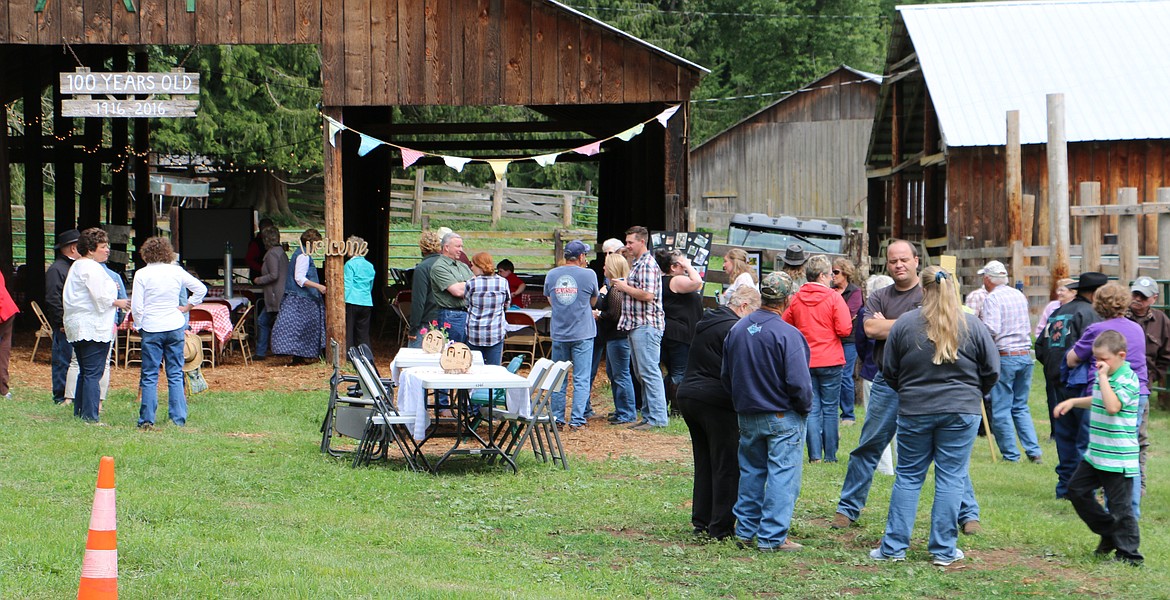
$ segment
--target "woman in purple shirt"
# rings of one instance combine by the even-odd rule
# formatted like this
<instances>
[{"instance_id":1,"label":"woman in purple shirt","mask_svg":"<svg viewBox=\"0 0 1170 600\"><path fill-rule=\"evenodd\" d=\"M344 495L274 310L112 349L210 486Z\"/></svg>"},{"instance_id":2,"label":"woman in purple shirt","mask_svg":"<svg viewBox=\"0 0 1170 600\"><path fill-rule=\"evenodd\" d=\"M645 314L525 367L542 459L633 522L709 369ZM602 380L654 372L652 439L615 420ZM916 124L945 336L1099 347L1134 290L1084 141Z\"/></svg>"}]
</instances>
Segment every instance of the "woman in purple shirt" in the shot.
<instances>
[{"instance_id":1,"label":"woman in purple shirt","mask_svg":"<svg viewBox=\"0 0 1170 600\"><path fill-rule=\"evenodd\" d=\"M1139 349L1127 353L1126 359L1140 381L1140 395L1148 397L1149 393L1147 367L1145 353L1145 337L1141 326L1125 317L1125 312L1131 301L1131 294L1126 287L1116 282L1109 282L1096 291L1093 301L1094 310L1104 319L1088 326L1072 349L1068 353L1066 359L1070 369L1087 362L1089 370L1085 395L1091 395L1093 383L1095 379L1096 361L1091 359L1093 342L1101 332L1109 330L1117 331L1125 337L1128 347Z\"/></svg>"}]
</instances>

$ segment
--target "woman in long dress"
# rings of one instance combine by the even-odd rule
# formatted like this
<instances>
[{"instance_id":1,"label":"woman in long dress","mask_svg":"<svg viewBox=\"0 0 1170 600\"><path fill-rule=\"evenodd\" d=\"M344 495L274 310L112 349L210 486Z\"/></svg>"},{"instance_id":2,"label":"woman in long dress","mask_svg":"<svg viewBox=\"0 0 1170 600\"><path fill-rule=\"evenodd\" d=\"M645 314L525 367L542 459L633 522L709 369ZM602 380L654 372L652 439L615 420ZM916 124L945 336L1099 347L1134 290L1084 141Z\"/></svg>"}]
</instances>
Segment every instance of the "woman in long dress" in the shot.
<instances>
[{"instance_id":1,"label":"woman in long dress","mask_svg":"<svg viewBox=\"0 0 1170 600\"><path fill-rule=\"evenodd\" d=\"M318 359L325 346L324 307L324 295L327 287L320 283L320 278L313 260L307 250L309 244L323 239L316 229L309 228L300 236L300 244L290 260L284 297L273 329L271 343L272 353L293 356L290 366L308 364Z\"/></svg>"}]
</instances>

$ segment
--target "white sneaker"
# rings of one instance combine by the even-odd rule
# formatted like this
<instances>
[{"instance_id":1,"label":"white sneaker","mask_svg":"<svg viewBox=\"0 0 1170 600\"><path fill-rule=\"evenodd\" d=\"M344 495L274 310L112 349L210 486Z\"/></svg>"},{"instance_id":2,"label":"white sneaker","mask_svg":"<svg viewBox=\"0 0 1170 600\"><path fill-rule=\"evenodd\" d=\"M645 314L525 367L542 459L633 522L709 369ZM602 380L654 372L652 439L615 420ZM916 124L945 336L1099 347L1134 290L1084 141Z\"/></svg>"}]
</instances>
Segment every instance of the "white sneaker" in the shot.
<instances>
[{"instance_id":1,"label":"white sneaker","mask_svg":"<svg viewBox=\"0 0 1170 600\"><path fill-rule=\"evenodd\" d=\"M875 548L869 552L869 558L873 560L879 561L900 562L905 560L905 557L887 556L882 553L880 548Z\"/></svg>"},{"instance_id":2,"label":"white sneaker","mask_svg":"<svg viewBox=\"0 0 1170 600\"><path fill-rule=\"evenodd\" d=\"M955 562L965 559L965 555L961 549L956 548L955 555L951 558L944 558L937 556L934 557L931 565L943 567L949 566Z\"/></svg>"}]
</instances>

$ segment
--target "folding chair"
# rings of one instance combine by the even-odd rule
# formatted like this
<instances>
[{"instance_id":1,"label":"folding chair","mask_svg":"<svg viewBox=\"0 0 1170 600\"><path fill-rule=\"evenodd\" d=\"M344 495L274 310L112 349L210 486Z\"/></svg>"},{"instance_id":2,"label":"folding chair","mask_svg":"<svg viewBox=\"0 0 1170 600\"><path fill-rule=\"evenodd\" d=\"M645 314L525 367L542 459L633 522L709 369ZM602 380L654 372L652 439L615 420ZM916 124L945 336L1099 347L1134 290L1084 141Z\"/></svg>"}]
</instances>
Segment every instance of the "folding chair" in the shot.
<instances>
[{"instance_id":1,"label":"folding chair","mask_svg":"<svg viewBox=\"0 0 1170 600\"><path fill-rule=\"evenodd\" d=\"M494 416L501 421L500 426L495 430L492 442L496 446L507 449L517 442L518 438L523 435L524 431L530 424L532 419L524 416L515 411L506 408L494 410ZM530 406L534 406L538 398L542 383L549 374L550 368L554 365L553 361L542 357L533 366L527 376L530 399ZM480 416L486 418L487 409L484 407L480 409ZM514 462L516 456L512 456Z\"/></svg>"},{"instance_id":2,"label":"folding chair","mask_svg":"<svg viewBox=\"0 0 1170 600\"><path fill-rule=\"evenodd\" d=\"M505 317L508 324L523 327L517 331L507 334L504 340L503 354L513 353L522 355L527 354L530 358L528 362L534 364L537 357L536 353L540 338L537 332L535 323L529 315L521 312L511 311L505 311Z\"/></svg>"},{"instance_id":3,"label":"folding chair","mask_svg":"<svg viewBox=\"0 0 1170 600\"><path fill-rule=\"evenodd\" d=\"M43 311L35 300L30 302L32 308L40 324L40 328L36 333L34 347L30 359L30 363L34 361L40 342L42 338L49 338L51 347L52 329Z\"/></svg>"},{"instance_id":4,"label":"folding chair","mask_svg":"<svg viewBox=\"0 0 1170 600\"><path fill-rule=\"evenodd\" d=\"M141 350L142 338L141 333L133 326L133 313L127 315L127 327L125 331L125 338L123 360L123 368L128 368L131 362L141 363ZM132 358L133 354L137 358Z\"/></svg>"},{"instance_id":5,"label":"folding chair","mask_svg":"<svg viewBox=\"0 0 1170 600\"><path fill-rule=\"evenodd\" d=\"M411 311L412 293L411 289L398 292L391 304L392 311L398 320L398 332L397 336L399 347L406 347L407 337L409 334L409 318ZM385 327L390 318L383 319L382 327L379 337L384 337Z\"/></svg>"},{"instance_id":6,"label":"folding chair","mask_svg":"<svg viewBox=\"0 0 1170 600\"><path fill-rule=\"evenodd\" d=\"M211 367L215 369L216 363L217 347L218 343L216 337L213 326L214 320L212 314L205 309L193 308L188 312L189 322L208 322L208 329L197 334L202 341L204 354L204 362L209 362Z\"/></svg>"},{"instance_id":7,"label":"folding chair","mask_svg":"<svg viewBox=\"0 0 1170 600\"><path fill-rule=\"evenodd\" d=\"M321 451L335 457L349 454L351 450L342 450L331 445L335 434L359 440L363 435L366 424L373 412L373 400L358 397L340 396L340 386L358 383L358 377L343 375L340 371L340 354L338 342L330 338L330 351L333 363L333 372L330 378L330 394L326 413L321 426L322 439L321 444Z\"/></svg>"},{"instance_id":8,"label":"folding chair","mask_svg":"<svg viewBox=\"0 0 1170 600\"><path fill-rule=\"evenodd\" d=\"M553 363L540 386L540 393L534 402L531 422L515 443L514 447L510 445L507 449L509 456L515 457L523 448L528 438L533 437L533 453L544 462L552 461L554 465L559 460L563 469L569 470L563 446L551 407L551 398L553 391L559 389L564 383L572 366L571 360Z\"/></svg>"},{"instance_id":9,"label":"folding chair","mask_svg":"<svg viewBox=\"0 0 1170 600\"><path fill-rule=\"evenodd\" d=\"M249 335L246 327L248 315L252 312L254 305L249 305L239 317L231 333L225 346L222 350L226 353L231 349L232 342L235 342L239 347L246 366L251 362L251 352L249 342Z\"/></svg>"},{"instance_id":10,"label":"folding chair","mask_svg":"<svg viewBox=\"0 0 1170 600\"><path fill-rule=\"evenodd\" d=\"M386 459L390 443L394 443L401 453L409 468L414 471L421 470L417 461L421 461L425 470L430 471L430 466L418 445L411 436L410 429L416 419L415 415L399 413L392 397L377 376L371 363L354 347L347 354L357 371L359 383L364 397L372 401L372 412L367 420L357 448L354 454L353 464L355 468L376 459Z\"/></svg>"}]
</instances>

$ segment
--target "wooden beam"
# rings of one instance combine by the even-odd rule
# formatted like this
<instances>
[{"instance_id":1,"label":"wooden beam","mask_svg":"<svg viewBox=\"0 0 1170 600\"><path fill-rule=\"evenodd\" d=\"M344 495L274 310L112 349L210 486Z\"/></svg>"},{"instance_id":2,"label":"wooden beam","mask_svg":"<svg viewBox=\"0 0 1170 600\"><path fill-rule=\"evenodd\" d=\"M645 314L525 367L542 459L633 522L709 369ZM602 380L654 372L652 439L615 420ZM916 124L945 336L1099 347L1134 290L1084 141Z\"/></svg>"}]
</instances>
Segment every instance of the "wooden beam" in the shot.
<instances>
[{"instance_id":1,"label":"wooden beam","mask_svg":"<svg viewBox=\"0 0 1170 600\"><path fill-rule=\"evenodd\" d=\"M1118 217L1119 268L1121 283L1126 286L1137 277L1139 265L1139 235L1138 218L1136 214L1125 214ZM1131 187L1118 189L1117 204L1121 206L1136 206L1138 202L1138 189Z\"/></svg>"},{"instance_id":2,"label":"wooden beam","mask_svg":"<svg viewBox=\"0 0 1170 600\"><path fill-rule=\"evenodd\" d=\"M488 151L521 150L527 149L546 150L566 150L585 145L593 141L592 139L560 139L500 140L409 140L392 139L384 141L397 145L421 151L450 151L455 150Z\"/></svg>"},{"instance_id":3,"label":"wooden beam","mask_svg":"<svg viewBox=\"0 0 1170 600\"><path fill-rule=\"evenodd\" d=\"M1070 271L1069 260L1069 196L1067 142L1065 127L1065 113L1064 94L1054 93L1046 96L1047 106L1048 140L1047 145L1048 169L1048 195L1051 232L1050 236L1053 249L1052 261L1050 265L1052 282L1069 276Z\"/></svg>"},{"instance_id":4,"label":"wooden beam","mask_svg":"<svg viewBox=\"0 0 1170 600\"><path fill-rule=\"evenodd\" d=\"M1170 213L1160 213L1157 219L1157 242L1158 256L1163 258L1159 261L1158 274L1158 279L1170 279L1170 260L1165 259L1170 256ZM1157 188L1157 203L1170 205L1170 188ZM0 168L2 168L2 161L0 161Z\"/></svg>"},{"instance_id":5,"label":"wooden beam","mask_svg":"<svg viewBox=\"0 0 1170 600\"><path fill-rule=\"evenodd\" d=\"M945 153L940 152L935 154L922 156L919 161L919 165L922 167L929 167L937 165L945 165L947 161Z\"/></svg>"},{"instance_id":6,"label":"wooden beam","mask_svg":"<svg viewBox=\"0 0 1170 600\"><path fill-rule=\"evenodd\" d=\"M1007 139L1005 155L1005 189L1009 214L1009 241L1021 240L1022 236L1022 221L1021 217L1022 203L1022 173L1019 110L1007 111Z\"/></svg>"},{"instance_id":7,"label":"wooden beam","mask_svg":"<svg viewBox=\"0 0 1170 600\"><path fill-rule=\"evenodd\" d=\"M892 64L889 68L890 74L893 74L907 64L914 61L917 61L917 56L916 52L911 52L910 54L896 62Z\"/></svg>"},{"instance_id":8,"label":"wooden beam","mask_svg":"<svg viewBox=\"0 0 1170 600\"><path fill-rule=\"evenodd\" d=\"M328 128L323 128L325 211L325 228L324 237L332 241L344 241L344 223L342 169L342 147L340 141L337 145L331 144ZM346 347L345 325L343 256L327 256L324 261L324 275L322 283L326 286L325 304L326 338L337 340L342 347ZM339 123L343 123L343 110L339 107L325 107L322 112Z\"/></svg>"},{"instance_id":9,"label":"wooden beam","mask_svg":"<svg viewBox=\"0 0 1170 600\"><path fill-rule=\"evenodd\" d=\"M31 265L25 285L31 296L36 299L43 299L45 278L45 243L44 184L42 150L44 142L41 123L44 116L41 103L42 89L40 82L28 78L24 84L24 113L26 150L24 163L25 185L24 195L25 213L25 248L26 264ZM47 59L48 47L41 47L37 52L38 59Z\"/></svg>"},{"instance_id":10,"label":"wooden beam","mask_svg":"<svg viewBox=\"0 0 1170 600\"><path fill-rule=\"evenodd\" d=\"M8 126L0 126L0 266L6 275L12 273L13 263L12 217L11 172L8 153ZM4 105L2 113L5 118L5 123L8 123L8 107Z\"/></svg>"},{"instance_id":11,"label":"wooden beam","mask_svg":"<svg viewBox=\"0 0 1170 600\"><path fill-rule=\"evenodd\" d=\"M885 81L890 84L893 84L912 75L918 74L921 70L920 67L916 66L907 70L892 76Z\"/></svg>"},{"instance_id":12,"label":"wooden beam","mask_svg":"<svg viewBox=\"0 0 1170 600\"><path fill-rule=\"evenodd\" d=\"M1100 216L1142 215L1163 214L1170 213L1170 202L1160 200L1159 202L1147 203L1132 205L1101 205L1070 207L1071 216L1083 217Z\"/></svg>"},{"instance_id":13,"label":"wooden beam","mask_svg":"<svg viewBox=\"0 0 1170 600\"><path fill-rule=\"evenodd\" d=\"M588 131L597 128L597 121L550 121L510 122L444 123L412 123L372 124L363 127L363 132L373 136L416 135L493 134L506 134L536 132L542 133Z\"/></svg>"},{"instance_id":14,"label":"wooden beam","mask_svg":"<svg viewBox=\"0 0 1170 600\"><path fill-rule=\"evenodd\" d=\"M1086 215L1081 220L1081 237L1082 253L1081 272L1090 271L1099 271L1101 262L1101 255L1100 248L1102 241L1099 216L1093 215ZM1079 208L1100 208L1101 182L1082 182L1079 184L1078 199Z\"/></svg>"}]
</instances>

